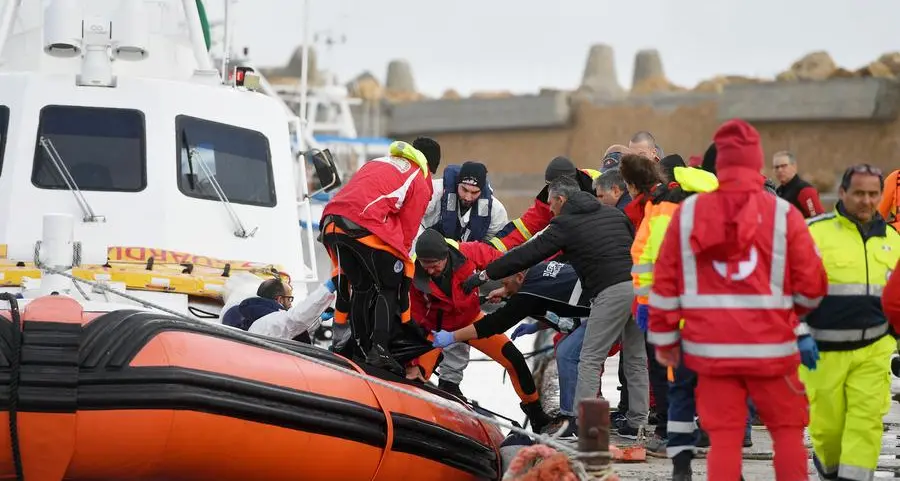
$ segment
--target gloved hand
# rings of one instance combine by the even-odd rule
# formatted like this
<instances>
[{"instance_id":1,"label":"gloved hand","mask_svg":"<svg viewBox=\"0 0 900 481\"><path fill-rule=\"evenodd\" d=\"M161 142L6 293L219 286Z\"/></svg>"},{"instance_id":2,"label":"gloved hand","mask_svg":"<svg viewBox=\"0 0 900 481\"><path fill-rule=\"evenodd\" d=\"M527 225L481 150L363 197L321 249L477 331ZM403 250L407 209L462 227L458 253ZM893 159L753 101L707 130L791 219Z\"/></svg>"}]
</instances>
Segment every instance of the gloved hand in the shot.
<instances>
[{"instance_id":1,"label":"gloved hand","mask_svg":"<svg viewBox=\"0 0 900 481\"><path fill-rule=\"evenodd\" d=\"M434 338L432 345L436 348L444 348L456 342L453 333L445 330L438 331L431 331Z\"/></svg>"},{"instance_id":2,"label":"gloved hand","mask_svg":"<svg viewBox=\"0 0 900 481\"><path fill-rule=\"evenodd\" d=\"M331 278L329 278L324 284L325 287L332 293L336 292L336 288Z\"/></svg>"},{"instance_id":3,"label":"gloved hand","mask_svg":"<svg viewBox=\"0 0 900 481\"><path fill-rule=\"evenodd\" d=\"M638 326L643 333L646 333L648 330L649 316L649 305L645 304L639 304L637 308L636 319Z\"/></svg>"},{"instance_id":4,"label":"gloved hand","mask_svg":"<svg viewBox=\"0 0 900 481\"><path fill-rule=\"evenodd\" d=\"M464 293L469 294L475 289L486 283L489 279L485 271L475 271L467 280L463 282L462 287Z\"/></svg>"},{"instance_id":5,"label":"gloved hand","mask_svg":"<svg viewBox=\"0 0 900 481\"><path fill-rule=\"evenodd\" d=\"M334 318L334 310L330 308L329 309L323 312L320 316L321 321L325 321L330 320Z\"/></svg>"},{"instance_id":6,"label":"gloved hand","mask_svg":"<svg viewBox=\"0 0 900 481\"><path fill-rule=\"evenodd\" d=\"M802 364L811 370L815 370L820 357L816 342L810 335L803 335L798 338L798 345L800 352Z\"/></svg>"},{"instance_id":7,"label":"gloved hand","mask_svg":"<svg viewBox=\"0 0 900 481\"><path fill-rule=\"evenodd\" d=\"M522 322L513 332L511 338L513 340L520 336L533 334L537 332L539 327L537 323L526 323Z\"/></svg>"}]
</instances>

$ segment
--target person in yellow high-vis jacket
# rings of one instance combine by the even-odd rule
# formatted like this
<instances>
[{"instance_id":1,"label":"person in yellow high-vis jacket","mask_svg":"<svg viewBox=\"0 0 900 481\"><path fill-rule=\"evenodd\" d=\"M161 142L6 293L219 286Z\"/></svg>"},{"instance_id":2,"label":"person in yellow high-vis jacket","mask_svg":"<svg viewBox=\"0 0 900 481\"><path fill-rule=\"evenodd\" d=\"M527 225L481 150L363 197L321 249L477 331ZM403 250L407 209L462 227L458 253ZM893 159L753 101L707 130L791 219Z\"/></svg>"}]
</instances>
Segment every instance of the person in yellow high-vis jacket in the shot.
<instances>
[{"instance_id":1,"label":"person in yellow high-vis jacket","mask_svg":"<svg viewBox=\"0 0 900 481\"><path fill-rule=\"evenodd\" d=\"M715 191L718 187L718 181L715 175L704 170L680 166L674 168L674 183L657 186L644 208L645 213L631 249L633 261L632 276L638 305L637 316L641 329L646 332L648 298L653 282L653 268L670 221L681 202L695 193ZM660 453L665 452L675 463L674 477L683 476L688 474L691 457L691 448L695 445L696 430L693 392L696 376L681 366L667 377L665 368L656 361L652 345L648 344L648 358L651 364L651 387L656 403L658 420L654 435L647 443L648 450ZM622 166L627 175L630 166Z\"/></svg>"},{"instance_id":2,"label":"person in yellow high-vis jacket","mask_svg":"<svg viewBox=\"0 0 900 481\"><path fill-rule=\"evenodd\" d=\"M833 212L809 219L808 224L828 275L828 294L817 308L804 321L821 354L813 369L802 367L800 374L805 384L810 406L809 431L815 452L814 462L821 478L841 480L872 480L878 462L883 431L883 417L890 407L890 359L896 344L881 305L882 292L900 257L900 236L876 210L882 191L883 178L880 169L864 164L849 168L843 176L839 192L840 200Z\"/></svg>"}]
</instances>

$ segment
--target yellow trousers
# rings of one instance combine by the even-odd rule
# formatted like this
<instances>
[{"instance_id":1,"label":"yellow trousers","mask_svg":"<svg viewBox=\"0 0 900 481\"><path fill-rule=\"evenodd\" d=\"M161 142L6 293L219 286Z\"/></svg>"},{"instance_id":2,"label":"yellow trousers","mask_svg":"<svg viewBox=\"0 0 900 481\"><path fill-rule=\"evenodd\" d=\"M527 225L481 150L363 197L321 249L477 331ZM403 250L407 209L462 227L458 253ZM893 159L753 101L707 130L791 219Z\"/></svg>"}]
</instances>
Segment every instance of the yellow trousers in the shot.
<instances>
[{"instance_id":1,"label":"yellow trousers","mask_svg":"<svg viewBox=\"0 0 900 481\"><path fill-rule=\"evenodd\" d=\"M883 432L883 419L889 410L891 401L890 392L891 379L890 360L897 347L895 340L890 336L885 336L874 343L856 350L822 352L815 371L811 371L801 365L800 376L805 385L810 405L810 419L809 430L816 456L826 476L837 474L842 478L857 480L872 479L881 449Z\"/></svg>"}]
</instances>

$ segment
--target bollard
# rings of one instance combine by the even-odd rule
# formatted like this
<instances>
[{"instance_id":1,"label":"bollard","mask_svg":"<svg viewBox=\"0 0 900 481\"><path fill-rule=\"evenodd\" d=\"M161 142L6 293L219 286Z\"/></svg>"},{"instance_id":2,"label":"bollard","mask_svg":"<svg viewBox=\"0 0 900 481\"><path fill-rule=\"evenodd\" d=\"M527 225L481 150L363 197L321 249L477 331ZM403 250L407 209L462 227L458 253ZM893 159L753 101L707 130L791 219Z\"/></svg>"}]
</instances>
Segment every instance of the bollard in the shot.
<instances>
[{"instance_id":1,"label":"bollard","mask_svg":"<svg viewBox=\"0 0 900 481\"><path fill-rule=\"evenodd\" d=\"M611 456L609 452L610 428L610 405L606 399L599 398L583 399L579 404L578 411L578 451L584 453L605 453L586 457L581 459L589 471L609 466L611 462Z\"/></svg>"}]
</instances>

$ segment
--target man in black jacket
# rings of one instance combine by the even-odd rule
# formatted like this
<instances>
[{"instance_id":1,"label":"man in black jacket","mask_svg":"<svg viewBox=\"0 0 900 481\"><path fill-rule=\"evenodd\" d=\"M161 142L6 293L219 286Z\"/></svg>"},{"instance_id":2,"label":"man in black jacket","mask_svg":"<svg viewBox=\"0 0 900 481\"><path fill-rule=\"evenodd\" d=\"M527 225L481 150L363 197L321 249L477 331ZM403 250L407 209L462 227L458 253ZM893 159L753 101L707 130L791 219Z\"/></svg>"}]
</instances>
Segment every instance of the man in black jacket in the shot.
<instances>
[{"instance_id":1,"label":"man in black jacket","mask_svg":"<svg viewBox=\"0 0 900 481\"><path fill-rule=\"evenodd\" d=\"M643 335L636 323L630 320L630 310L634 295L631 277L632 260L630 250L634 237L634 228L626 216L616 208L603 205L592 195L583 191L572 179L561 177L551 182L548 191L549 203L554 217L548 226L529 240L488 265L485 270L474 274L465 282L465 288L472 290L490 279L501 279L526 269L561 251L581 279L585 297L591 300L591 313L586 322L584 339L579 361L576 400L596 397L600 384L601 367L613 343L621 337L625 372L629 386L629 408L627 425L619 430L619 436L636 438L639 427L647 422L649 406L649 391L646 352Z\"/></svg>"}]
</instances>

